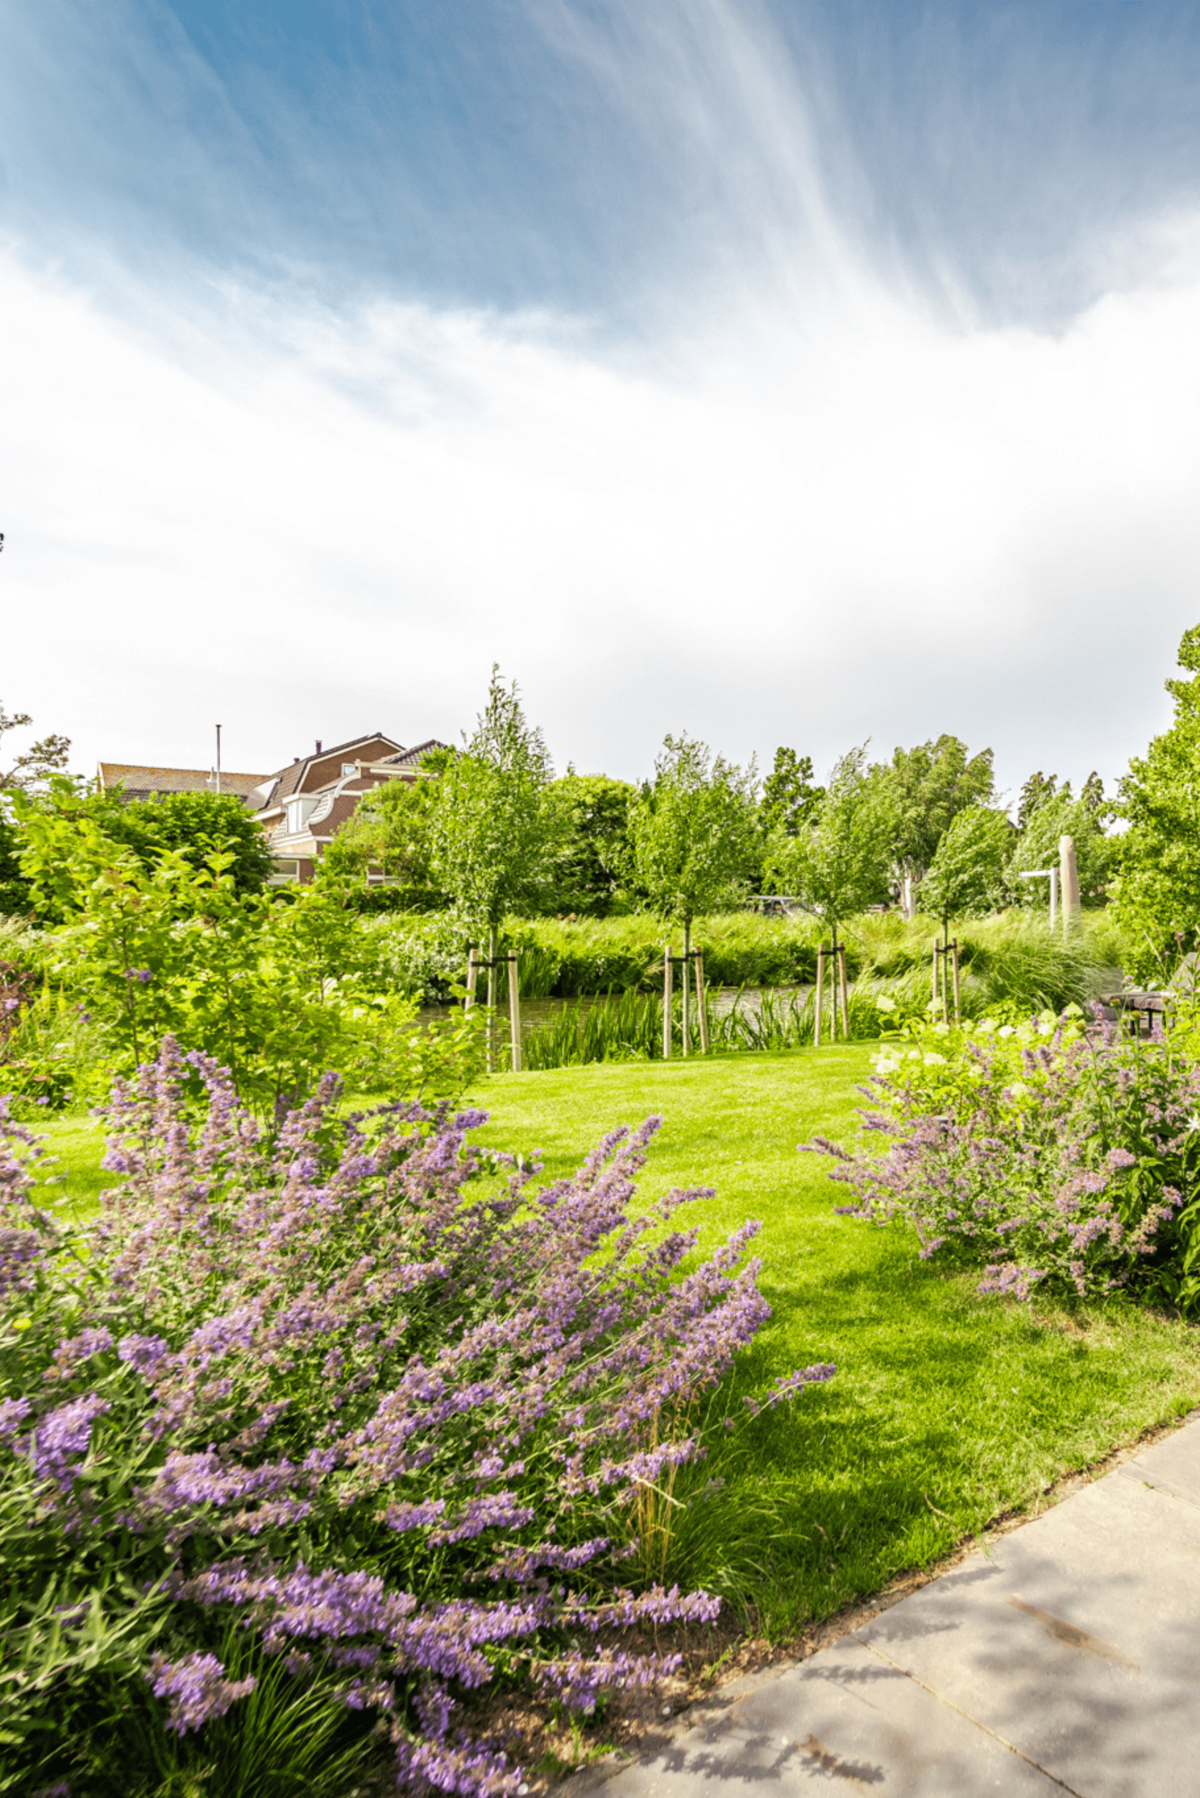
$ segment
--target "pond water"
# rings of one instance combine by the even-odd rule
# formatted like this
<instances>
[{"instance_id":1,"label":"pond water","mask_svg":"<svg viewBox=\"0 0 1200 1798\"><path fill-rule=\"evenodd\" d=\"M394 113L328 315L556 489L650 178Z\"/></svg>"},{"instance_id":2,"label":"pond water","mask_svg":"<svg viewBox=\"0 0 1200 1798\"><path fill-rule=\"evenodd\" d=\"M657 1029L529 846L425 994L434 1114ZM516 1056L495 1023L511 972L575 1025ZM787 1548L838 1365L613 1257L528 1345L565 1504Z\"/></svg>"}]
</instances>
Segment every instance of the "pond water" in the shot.
<instances>
[{"instance_id":1,"label":"pond water","mask_svg":"<svg viewBox=\"0 0 1200 1798\"><path fill-rule=\"evenodd\" d=\"M707 992L710 1017L720 1017L731 1011L740 994L740 1011L754 1015L760 1008L764 990L768 992L776 1004L786 1005L798 991L803 997L810 987L743 988L710 986ZM593 1006L605 1004L605 994L569 998L522 999L520 1003L522 1040L567 1010L582 1004L585 1012ZM448 1018L459 1010L456 1005L423 1006L419 1014L422 1021L434 1022ZM508 1034L508 1007L505 1001L496 1007L497 1028Z\"/></svg>"}]
</instances>

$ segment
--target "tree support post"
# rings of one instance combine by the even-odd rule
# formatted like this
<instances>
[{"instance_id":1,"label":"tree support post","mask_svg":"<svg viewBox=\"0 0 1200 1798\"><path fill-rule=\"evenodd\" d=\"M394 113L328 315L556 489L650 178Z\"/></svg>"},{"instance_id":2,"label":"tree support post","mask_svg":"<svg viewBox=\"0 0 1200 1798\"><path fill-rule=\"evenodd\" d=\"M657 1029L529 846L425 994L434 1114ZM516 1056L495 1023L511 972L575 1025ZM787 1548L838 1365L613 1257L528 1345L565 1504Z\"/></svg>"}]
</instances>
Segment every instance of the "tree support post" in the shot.
<instances>
[{"instance_id":1,"label":"tree support post","mask_svg":"<svg viewBox=\"0 0 1200 1798\"><path fill-rule=\"evenodd\" d=\"M464 1002L464 1011L470 1011L474 1006L476 1002L478 975L478 960L476 947L472 945L469 949L466 988L466 996Z\"/></svg>"},{"instance_id":2,"label":"tree support post","mask_svg":"<svg viewBox=\"0 0 1200 1798\"><path fill-rule=\"evenodd\" d=\"M663 1030L663 1059L670 1060L672 1052L672 1012L673 990L673 961L669 942L664 948Z\"/></svg>"},{"instance_id":3,"label":"tree support post","mask_svg":"<svg viewBox=\"0 0 1200 1798\"><path fill-rule=\"evenodd\" d=\"M681 960L681 1030L682 1056L687 1057L690 1053L690 1018L689 1013L690 983L689 979L691 958L690 952L686 948Z\"/></svg>"},{"instance_id":4,"label":"tree support post","mask_svg":"<svg viewBox=\"0 0 1200 1798\"><path fill-rule=\"evenodd\" d=\"M697 949L694 953L695 965L695 983L701 1053L706 1056L709 1052L709 1036L706 993L702 953Z\"/></svg>"},{"instance_id":5,"label":"tree support post","mask_svg":"<svg viewBox=\"0 0 1200 1798\"><path fill-rule=\"evenodd\" d=\"M821 1043L824 991L825 953L824 945L820 944L817 950L817 956L814 1025L814 1047L819 1048Z\"/></svg>"},{"instance_id":6,"label":"tree support post","mask_svg":"<svg viewBox=\"0 0 1200 1798\"><path fill-rule=\"evenodd\" d=\"M848 982L846 965L845 948L844 944L840 944L837 949L838 965L838 970L840 977L840 999L844 1040L849 1041L850 1033L848 1014Z\"/></svg>"},{"instance_id":7,"label":"tree support post","mask_svg":"<svg viewBox=\"0 0 1200 1798\"><path fill-rule=\"evenodd\" d=\"M486 1070L489 1074L493 1073L495 1056L494 1049L496 996L497 942L497 928L493 924L489 929L489 949L487 965L488 972L487 991L487 1023L488 1024Z\"/></svg>"},{"instance_id":8,"label":"tree support post","mask_svg":"<svg viewBox=\"0 0 1200 1798\"><path fill-rule=\"evenodd\" d=\"M511 1063L513 1072L520 1072L522 1067L521 1027L520 1012L518 955L511 949L507 956L507 965L511 1042Z\"/></svg>"},{"instance_id":9,"label":"tree support post","mask_svg":"<svg viewBox=\"0 0 1200 1798\"><path fill-rule=\"evenodd\" d=\"M961 1021L960 974L957 938L950 945L951 963L953 986L954 1010L955 1026L959 1025Z\"/></svg>"}]
</instances>

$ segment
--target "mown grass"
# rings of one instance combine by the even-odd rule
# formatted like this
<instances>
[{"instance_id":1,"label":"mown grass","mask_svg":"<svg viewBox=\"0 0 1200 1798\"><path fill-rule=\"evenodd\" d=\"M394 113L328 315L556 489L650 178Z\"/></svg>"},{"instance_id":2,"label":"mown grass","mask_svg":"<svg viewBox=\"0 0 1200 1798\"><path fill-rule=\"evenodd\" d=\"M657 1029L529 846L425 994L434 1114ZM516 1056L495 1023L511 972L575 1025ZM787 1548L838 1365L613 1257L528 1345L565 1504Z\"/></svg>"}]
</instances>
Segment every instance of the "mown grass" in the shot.
<instances>
[{"instance_id":1,"label":"mown grass","mask_svg":"<svg viewBox=\"0 0 1200 1798\"><path fill-rule=\"evenodd\" d=\"M658 1112L665 1120L640 1187L647 1199L675 1185L712 1184L716 1197L696 1207L701 1249L711 1248L748 1215L761 1219L762 1284L774 1316L707 1417L710 1459L674 1488L687 1507L661 1506L672 1532L660 1565L669 1579L718 1587L771 1635L784 1636L882 1587L901 1570L930 1564L1006 1509L1030 1506L1058 1478L1200 1402L1200 1341L1192 1328L1116 1301L1089 1307L1041 1303L1034 1309L976 1294L972 1277L944 1275L918 1260L912 1239L834 1215L838 1194L817 1157L797 1155L796 1145L818 1131L842 1137L855 1130L856 1083L870 1071L871 1047L853 1045L684 1063L606 1064L484 1080L472 1096L492 1114L479 1139L496 1146L542 1150L549 1179L570 1172L605 1129ZM836 1380L728 1435L722 1421L778 1374L823 1359L838 1363Z\"/></svg>"},{"instance_id":2,"label":"mown grass","mask_svg":"<svg viewBox=\"0 0 1200 1798\"><path fill-rule=\"evenodd\" d=\"M103 1121L91 1116L59 1116L26 1126L44 1142L47 1154L33 1166L38 1183L37 1203L52 1207L62 1216L72 1222L83 1222L97 1207L100 1193L115 1182L115 1176L102 1170L100 1163L106 1147Z\"/></svg>"},{"instance_id":3,"label":"mown grass","mask_svg":"<svg viewBox=\"0 0 1200 1798\"><path fill-rule=\"evenodd\" d=\"M1090 1307L1041 1303L1034 1309L976 1294L972 1277L942 1274L918 1260L911 1238L836 1216L838 1194L818 1157L797 1155L795 1145L819 1132L848 1138L856 1129L857 1083L869 1074L872 1045L664 1063L603 1064L482 1080L470 1097L492 1114L478 1139L494 1146L542 1152L547 1180L570 1172L608 1128L659 1113L665 1118L639 1188L645 1201L677 1185L711 1185L716 1195L694 1207L702 1251L713 1247L747 1217L761 1218L762 1287L774 1310L771 1321L700 1419L711 1452L654 1511L642 1570L722 1591L756 1627L781 1638L879 1589L902 1570L929 1565L1005 1510L1029 1506L1058 1478L1200 1402L1200 1339L1192 1328L1115 1301ZM103 1131L93 1118L50 1121L44 1134L65 1178L63 1208L84 1218L110 1176L99 1171ZM837 1379L728 1433L722 1419L746 1412L742 1400L797 1365L836 1361Z\"/></svg>"}]
</instances>

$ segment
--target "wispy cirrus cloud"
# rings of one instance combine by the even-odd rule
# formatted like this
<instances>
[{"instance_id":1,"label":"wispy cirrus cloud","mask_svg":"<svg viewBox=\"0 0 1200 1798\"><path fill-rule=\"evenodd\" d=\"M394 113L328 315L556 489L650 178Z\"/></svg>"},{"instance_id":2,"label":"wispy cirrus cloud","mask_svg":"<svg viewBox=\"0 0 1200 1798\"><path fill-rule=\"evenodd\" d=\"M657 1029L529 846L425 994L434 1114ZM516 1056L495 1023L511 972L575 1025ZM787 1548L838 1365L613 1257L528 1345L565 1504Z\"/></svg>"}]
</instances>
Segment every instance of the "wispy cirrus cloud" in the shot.
<instances>
[{"instance_id":1,"label":"wispy cirrus cloud","mask_svg":"<svg viewBox=\"0 0 1200 1798\"><path fill-rule=\"evenodd\" d=\"M96 246L73 215L45 233L18 216L0 264L0 327L10 355L2 425L4 698L75 734L83 754L203 761L218 717L234 763L266 769L307 745L380 725L412 740L469 724L494 659L520 678L560 760L633 776L646 768L664 729L690 728L740 757L788 741L824 760L869 735L879 753L948 728L998 749L1002 776L1015 785L1033 765L1114 775L1160 721L1171 650L1193 613L1200 563L1200 211L1147 211L1096 249L1096 294L1054 326L996 315L947 259L933 278L889 236L866 231L868 176L836 111L830 46L802 58L769 12L721 0L644 11L533 0L522 12L572 91L591 95L590 143L626 142L607 169L650 170L622 311L612 231L590 241L607 271L589 308L578 263L573 304L458 303L350 261L335 280L313 275L314 234L289 236L288 207L320 186L289 165L285 206L262 162L289 149L305 113L294 93L249 118L245 96L198 32L161 8L162 42L138 38L137 85L149 91L160 58L179 86L145 104L177 113L181 217L246 184L245 219L293 253L257 263L213 225L168 236L154 266L144 207L128 244L110 212ZM135 211L143 199L110 167L97 184ZM661 255L649 241L655 205L672 214ZM131 30L160 15L122 0Z\"/></svg>"}]
</instances>

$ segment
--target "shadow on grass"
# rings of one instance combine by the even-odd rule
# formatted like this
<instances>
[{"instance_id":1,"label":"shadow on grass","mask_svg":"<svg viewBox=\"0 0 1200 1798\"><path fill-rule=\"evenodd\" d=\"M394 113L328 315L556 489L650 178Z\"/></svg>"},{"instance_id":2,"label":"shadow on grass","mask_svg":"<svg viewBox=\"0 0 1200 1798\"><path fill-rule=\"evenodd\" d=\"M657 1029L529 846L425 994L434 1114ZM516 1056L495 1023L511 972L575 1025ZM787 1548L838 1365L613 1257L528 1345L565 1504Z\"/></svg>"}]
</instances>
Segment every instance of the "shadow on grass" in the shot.
<instances>
[{"instance_id":1,"label":"shadow on grass","mask_svg":"<svg viewBox=\"0 0 1200 1798\"><path fill-rule=\"evenodd\" d=\"M1194 1401L1198 1385L1195 1361L1181 1369L1171 1355L1171 1326L1125 1304L1049 1307L1041 1318L1010 1301L979 1296L971 1273L946 1274L893 1250L874 1267L846 1267L789 1289L764 1284L774 1309L773 1322L715 1397L703 1434L708 1457L678 1491L687 1508L674 1520L668 1577L719 1591L744 1617L773 1636L787 1635L877 1591L902 1571L928 1566L1004 1511L1026 1505L1055 1480ZM732 1439L722 1419L748 1412L744 1401L786 1370L818 1360L835 1361L836 1379L740 1425Z\"/></svg>"}]
</instances>

